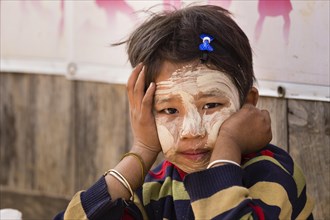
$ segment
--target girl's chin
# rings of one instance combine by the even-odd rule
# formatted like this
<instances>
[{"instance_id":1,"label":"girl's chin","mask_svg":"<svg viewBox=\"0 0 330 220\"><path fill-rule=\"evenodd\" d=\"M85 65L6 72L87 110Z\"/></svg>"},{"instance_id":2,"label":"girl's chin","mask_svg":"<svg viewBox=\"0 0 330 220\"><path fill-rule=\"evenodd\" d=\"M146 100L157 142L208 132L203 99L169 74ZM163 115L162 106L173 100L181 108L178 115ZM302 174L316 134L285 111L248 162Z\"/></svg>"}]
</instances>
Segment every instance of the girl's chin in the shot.
<instances>
[{"instance_id":1,"label":"girl's chin","mask_svg":"<svg viewBox=\"0 0 330 220\"><path fill-rule=\"evenodd\" d=\"M180 163L182 164L178 164L174 162L170 161L172 163L187 174L196 172L201 171L206 169L207 165L208 164L196 166L187 165Z\"/></svg>"},{"instance_id":2,"label":"girl's chin","mask_svg":"<svg viewBox=\"0 0 330 220\"><path fill-rule=\"evenodd\" d=\"M164 154L165 159L169 161L186 173L191 173L200 171L205 170L208 164L209 164L210 154L209 152L204 155L199 155L195 156L198 158L190 158L190 156L188 156L180 154L179 155L172 151L169 151Z\"/></svg>"}]
</instances>

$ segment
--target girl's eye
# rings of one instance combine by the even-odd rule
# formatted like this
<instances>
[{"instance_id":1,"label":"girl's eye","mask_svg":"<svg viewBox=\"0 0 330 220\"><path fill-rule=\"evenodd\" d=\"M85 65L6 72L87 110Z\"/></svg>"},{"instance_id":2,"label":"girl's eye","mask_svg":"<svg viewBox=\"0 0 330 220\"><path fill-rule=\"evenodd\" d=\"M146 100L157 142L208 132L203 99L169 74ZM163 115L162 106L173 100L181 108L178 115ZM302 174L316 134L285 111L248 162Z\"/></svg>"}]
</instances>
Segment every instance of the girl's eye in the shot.
<instances>
[{"instance_id":1,"label":"girl's eye","mask_svg":"<svg viewBox=\"0 0 330 220\"><path fill-rule=\"evenodd\" d=\"M221 105L220 103L206 103L208 104L204 105L203 109L211 109L217 107Z\"/></svg>"},{"instance_id":2,"label":"girl's eye","mask_svg":"<svg viewBox=\"0 0 330 220\"><path fill-rule=\"evenodd\" d=\"M178 113L178 110L174 108L167 108L163 110L164 113L165 111L165 113L170 115L173 114Z\"/></svg>"}]
</instances>

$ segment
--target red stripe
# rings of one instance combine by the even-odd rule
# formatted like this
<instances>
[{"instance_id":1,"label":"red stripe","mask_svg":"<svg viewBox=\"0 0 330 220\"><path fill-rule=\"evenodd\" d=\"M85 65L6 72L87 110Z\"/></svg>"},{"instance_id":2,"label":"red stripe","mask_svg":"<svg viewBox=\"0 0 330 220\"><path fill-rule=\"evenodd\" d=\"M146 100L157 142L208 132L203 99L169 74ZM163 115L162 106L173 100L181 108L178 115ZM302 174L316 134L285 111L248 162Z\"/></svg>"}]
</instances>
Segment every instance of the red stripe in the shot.
<instances>
[{"instance_id":1,"label":"red stripe","mask_svg":"<svg viewBox=\"0 0 330 220\"><path fill-rule=\"evenodd\" d=\"M186 173L179 168L177 166L173 165L177 170L180 176L181 180L183 180L185 176L187 173Z\"/></svg>"},{"instance_id":2,"label":"red stripe","mask_svg":"<svg viewBox=\"0 0 330 220\"><path fill-rule=\"evenodd\" d=\"M274 153L269 150L263 150L262 149L261 154L265 156L274 157Z\"/></svg>"},{"instance_id":3,"label":"red stripe","mask_svg":"<svg viewBox=\"0 0 330 220\"><path fill-rule=\"evenodd\" d=\"M253 208L254 211L258 217L258 219L263 220L265 220L265 218L262 208L256 205L254 205L250 203L248 205Z\"/></svg>"},{"instance_id":4,"label":"red stripe","mask_svg":"<svg viewBox=\"0 0 330 220\"><path fill-rule=\"evenodd\" d=\"M170 166L173 166L172 163L171 163L168 161L164 161L162 165L162 167L160 171L156 172L149 171L149 173L153 178L157 179L161 179L165 176L166 172L166 168Z\"/></svg>"},{"instance_id":5,"label":"red stripe","mask_svg":"<svg viewBox=\"0 0 330 220\"><path fill-rule=\"evenodd\" d=\"M242 164L246 163L247 161L251 159L262 155L264 156L268 156L274 158L274 153L271 151L267 149L265 150L263 150L259 152L255 152L247 154L242 154Z\"/></svg>"},{"instance_id":6,"label":"red stripe","mask_svg":"<svg viewBox=\"0 0 330 220\"><path fill-rule=\"evenodd\" d=\"M158 179L163 179L165 177L166 173L166 169L169 167L174 167L178 172L182 181L186 174L186 173L170 162L166 160L165 160L162 165L162 167L160 171L156 172L149 171L149 173L153 178Z\"/></svg>"}]
</instances>

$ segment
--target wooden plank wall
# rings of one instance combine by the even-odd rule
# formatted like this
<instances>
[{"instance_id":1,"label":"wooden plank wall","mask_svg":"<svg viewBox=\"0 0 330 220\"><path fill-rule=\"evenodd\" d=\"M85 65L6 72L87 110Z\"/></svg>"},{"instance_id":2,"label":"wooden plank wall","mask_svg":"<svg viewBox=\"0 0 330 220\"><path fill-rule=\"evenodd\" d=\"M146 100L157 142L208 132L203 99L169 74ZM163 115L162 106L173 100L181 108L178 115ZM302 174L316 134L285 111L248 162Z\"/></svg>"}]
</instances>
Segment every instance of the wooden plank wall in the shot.
<instances>
[{"instance_id":1,"label":"wooden plank wall","mask_svg":"<svg viewBox=\"0 0 330 220\"><path fill-rule=\"evenodd\" d=\"M119 161L122 154L128 150L132 140L128 116L128 106L125 86L91 82L69 81L65 77L45 75L12 73L0 73L0 176L1 196L0 208L12 207L22 211L24 219L49 219L60 210L64 209L68 201L76 191L84 189L97 180L104 171L112 167ZM330 162L330 103L322 102L282 99L266 97L261 97L258 106L269 110L272 118L273 143L288 151L301 166L305 173L308 185L308 192L315 198L316 204L314 215L315 219L327 219L330 215L329 205L330 201L330 178L329 174Z\"/></svg>"},{"instance_id":2,"label":"wooden plank wall","mask_svg":"<svg viewBox=\"0 0 330 220\"><path fill-rule=\"evenodd\" d=\"M288 114L289 136L289 151L293 158L298 162L305 173L308 184L308 192L314 196L316 204L315 211L314 211L316 218L314 219L330 219L330 174L329 170L330 158L330 103L321 102L303 101L290 100L288 103Z\"/></svg>"}]
</instances>

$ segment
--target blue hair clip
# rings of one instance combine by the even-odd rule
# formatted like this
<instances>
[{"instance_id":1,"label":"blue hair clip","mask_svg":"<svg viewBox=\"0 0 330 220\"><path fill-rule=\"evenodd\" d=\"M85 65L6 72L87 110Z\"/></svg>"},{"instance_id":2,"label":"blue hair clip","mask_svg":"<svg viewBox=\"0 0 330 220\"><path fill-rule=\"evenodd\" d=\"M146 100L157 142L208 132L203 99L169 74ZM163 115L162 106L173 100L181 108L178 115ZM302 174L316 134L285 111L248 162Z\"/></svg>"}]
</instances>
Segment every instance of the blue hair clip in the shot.
<instances>
[{"instance_id":1,"label":"blue hair clip","mask_svg":"<svg viewBox=\"0 0 330 220\"><path fill-rule=\"evenodd\" d=\"M203 41L202 44L199 45L199 49L202 51L206 51L211 52L214 50L212 46L209 44L215 39L211 36L206 34L201 34L200 37L202 40Z\"/></svg>"}]
</instances>

